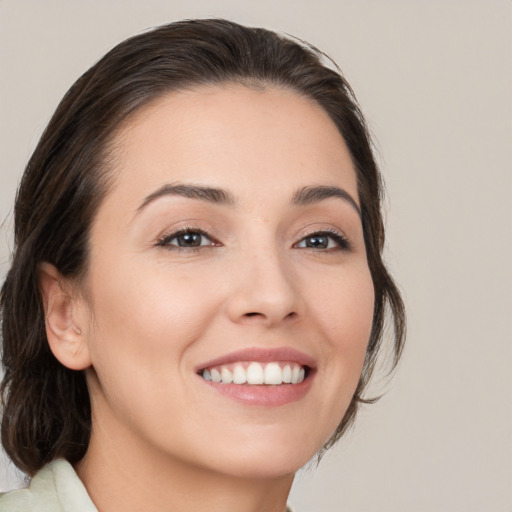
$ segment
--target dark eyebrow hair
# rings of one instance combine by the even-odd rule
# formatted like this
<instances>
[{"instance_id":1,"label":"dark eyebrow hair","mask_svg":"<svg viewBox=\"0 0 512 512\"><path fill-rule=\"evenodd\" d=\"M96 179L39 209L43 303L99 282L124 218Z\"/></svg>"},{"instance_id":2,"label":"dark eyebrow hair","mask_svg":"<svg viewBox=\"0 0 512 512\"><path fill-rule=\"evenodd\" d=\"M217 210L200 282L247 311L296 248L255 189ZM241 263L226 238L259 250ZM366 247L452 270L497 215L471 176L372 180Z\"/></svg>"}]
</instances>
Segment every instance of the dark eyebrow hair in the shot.
<instances>
[{"instance_id":1,"label":"dark eyebrow hair","mask_svg":"<svg viewBox=\"0 0 512 512\"><path fill-rule=\"evenodd\" d=\"M174 184L165 184L145 198L144 200L137 210L137 214L149 204L159 198L166 196L178 196L205 201L222 205L235 206L236 200L232 194L226 191L221 189L196 185Z\"/></svg>"},{"instance_id":2,"label":"dark eyebrow hair","mask_svg":"<svg viewBox=\"0 0 512 512\"><path fill-rule=\"evenodd\" d=\"M205 201L220 205L235 206L237 202L236 198L229 192L222 189L198 185L188 185L176 183L162 186L147 196L137 210L138 213L153 201L165 196L178 196ZM361 216L360 208L354 199L348 192L341 188L334 186L318 185L320 186L307 186L300 189L293 195L291 204L295 206L306 206L333 197L341 198L347 202L355 209L359 216Z\"/></svg>"},{"instance_id":3,"label":"dark eyebrow hair","mask_svg":"<svg viewBox=\"0 0 512 512\"><path fill-rule=\"evenodd\" d=\"M361 215L361 211L359 206L353 197L344 189L334 186L308 186L298 190L294 195L292 199L292 204L296 206L304 206L324 200L333 197L341 198L349 203L357 212L360 217Z\"/></svg>"}]
</instances>

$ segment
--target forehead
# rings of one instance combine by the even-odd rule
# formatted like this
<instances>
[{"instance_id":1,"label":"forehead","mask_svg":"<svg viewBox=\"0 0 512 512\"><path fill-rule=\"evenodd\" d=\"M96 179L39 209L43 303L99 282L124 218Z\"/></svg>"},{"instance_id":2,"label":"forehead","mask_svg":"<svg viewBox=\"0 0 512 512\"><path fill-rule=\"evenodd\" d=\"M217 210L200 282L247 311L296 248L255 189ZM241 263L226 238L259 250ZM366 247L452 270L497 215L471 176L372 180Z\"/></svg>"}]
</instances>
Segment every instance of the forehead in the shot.
<instances>
[{"instance_id":1,"label":"forehead","mask_svg":"<svg viewBox=\"0 0 512 512\"><path fill-rule=\"evenodd\" d=\"M357 183L355 173L347 147L337 128L326 112L315 102L290 90L271 87L257 89L239 85L224 85L197 88L171 93L155 100L138 111L120 129L114 141L115 183L109 195L115 195L132 208L137 208L140 198L159 186L171 182L197 182L208 186L228 188L237 196L269 195L272 190L291 191L300 186L317 184L341 186L357 199Z\"/></svg>"}]
</instances>

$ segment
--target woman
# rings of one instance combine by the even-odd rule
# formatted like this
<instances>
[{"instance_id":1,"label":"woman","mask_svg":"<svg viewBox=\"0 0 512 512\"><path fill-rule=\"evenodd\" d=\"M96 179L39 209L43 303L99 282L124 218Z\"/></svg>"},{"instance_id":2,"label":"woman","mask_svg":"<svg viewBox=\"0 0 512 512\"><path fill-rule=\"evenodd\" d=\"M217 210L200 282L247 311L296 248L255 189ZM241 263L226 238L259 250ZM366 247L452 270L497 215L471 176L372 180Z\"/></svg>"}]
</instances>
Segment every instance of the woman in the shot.
<instances>
[{"instance_id":1,"label":"woman","mask_svg":"<svg viewBox=\"0 0 512 512\"><path fill-rule=\"evenodd\" d=\"M333 445L352 423L377 360L387 308L391 311L395 331L394 364L399 358L404 338L404 313L401 298L381 259L385 233L380 212L381 183L363 118L348 84L339 74L323 65L319 51L266 30L248 28L223 20L191 20L167 25L120 43L76 82L59 106L26 168L15 205L15 253L1 295L4 364L2 442L13 462L33 478L30 487L0 497L0 510L60 511L221 510L283 512L295 472L311 458Z\"/></svg>"}]
</instances>

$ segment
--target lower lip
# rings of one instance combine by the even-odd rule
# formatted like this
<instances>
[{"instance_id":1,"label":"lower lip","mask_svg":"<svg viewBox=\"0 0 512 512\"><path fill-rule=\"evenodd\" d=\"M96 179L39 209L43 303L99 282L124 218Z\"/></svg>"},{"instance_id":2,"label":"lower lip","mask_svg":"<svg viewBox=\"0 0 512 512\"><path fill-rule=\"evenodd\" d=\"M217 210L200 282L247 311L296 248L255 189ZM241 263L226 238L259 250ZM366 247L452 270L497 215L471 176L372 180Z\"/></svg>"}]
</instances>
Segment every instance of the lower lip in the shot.
<instances>
[{"instance_id":1,"label":"lower lip","mask_svg":"<svg viewBox=\"0 0 512 512\"><path fill-rule=\"evenodd\" d=\"M204 383L208 385L217 392L229 398L246 405L253 405L269 407L281 406L301 400L308 392L311 386L314 375L311 371L307 378L299 384L285 384L273 386L271 385L223 384L205 380L200 377Z\"/></svg>"}]
</instances>

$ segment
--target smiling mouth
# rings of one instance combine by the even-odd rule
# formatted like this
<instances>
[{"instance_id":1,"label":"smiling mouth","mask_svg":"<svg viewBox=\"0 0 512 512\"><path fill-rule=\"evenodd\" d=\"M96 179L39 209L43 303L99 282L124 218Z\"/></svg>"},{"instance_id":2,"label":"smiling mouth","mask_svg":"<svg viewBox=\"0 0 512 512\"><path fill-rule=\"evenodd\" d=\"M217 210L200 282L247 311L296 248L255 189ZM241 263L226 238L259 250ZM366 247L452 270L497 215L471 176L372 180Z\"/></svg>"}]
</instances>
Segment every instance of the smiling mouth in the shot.
<instances>
[{"instance_id":1,"label":"smiling mouth","mask_svg":"<svg viewBox=\"0 0 512 512\"><path fill-rule=\"evenodd\" d=\"M263 363L252 361L245 361L232 364L219 365L206 368L198 372L203 379L210 382L224 384L233 384L249 386L269 386L292 385L300 384L308 377L309 371L309 367L293 362L271 362Z\"/></svg>"}]
</instances>

